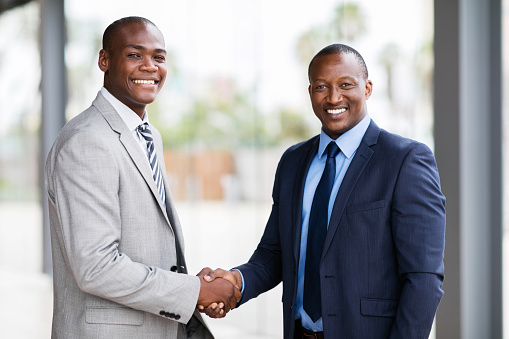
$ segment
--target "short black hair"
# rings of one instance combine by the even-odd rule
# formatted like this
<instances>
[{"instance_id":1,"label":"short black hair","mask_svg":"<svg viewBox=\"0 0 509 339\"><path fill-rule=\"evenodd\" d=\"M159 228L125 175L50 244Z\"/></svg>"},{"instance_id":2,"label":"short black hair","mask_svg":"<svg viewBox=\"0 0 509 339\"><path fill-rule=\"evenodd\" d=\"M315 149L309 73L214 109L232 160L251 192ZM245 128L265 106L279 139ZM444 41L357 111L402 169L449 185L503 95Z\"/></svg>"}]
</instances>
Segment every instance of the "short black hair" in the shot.
<instances>
[{"instance_id":1,"label":"short black hair","mask_svg":"<svg viewBox=\"0 0 509 339\"><path fill-rule=\"evenodd\" d=\"M368 78L368 71L367 67L363 58L359 52L353 48L347 45L341 44L334 44L327 46L318 52L313 58L310 63L308 67L308 78L310 78L310 70L313 63L318 57L335 54L353 54L357 60L362 70L362 74L365 80L369 79Z\"/></svg>"},{"instance_id":2,"label":"short black hair","mask_svg":"<svg viewBox=\"0 0 509 339\"><path fill-rule=\"evenodd\" d=\"M136 16L128 16L130 17L125 17L117 20L110 24L105 30L103 35L102 44L102 48L109 53L111 50L112 45L116 34L121 27L128 24L133 24L140 23L149 24L157 28L157 26L151 21L145 18Z\"/></svg>"}]
</instances>

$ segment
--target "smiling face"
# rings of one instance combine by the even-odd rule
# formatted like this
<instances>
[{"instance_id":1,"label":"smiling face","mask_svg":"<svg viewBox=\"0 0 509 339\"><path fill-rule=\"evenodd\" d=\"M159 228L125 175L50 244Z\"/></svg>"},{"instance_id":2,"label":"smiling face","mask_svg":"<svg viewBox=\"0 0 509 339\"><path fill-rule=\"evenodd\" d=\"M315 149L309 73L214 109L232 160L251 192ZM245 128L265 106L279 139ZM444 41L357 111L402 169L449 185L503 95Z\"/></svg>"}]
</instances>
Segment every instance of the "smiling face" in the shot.
<instances>
[{"instance_id":1,"label":"smiling face","mask_svg":"<svg viewBox=\"0 0 509 339\"><path fill-rule=\"evenodd\" d=\"M315 59L310 67L309 74L310 81L309 90L313 111L321 122L324 132L330 137L335 140L341 135L355 126L366 116L367 112L366 100L370 97L372 89L372 81L365 79L362 69L358 60L353 54L349 53L340 54L336 53L332 54L320 56Z\"/></svg>"},{"instance_id":2,"label":"smiling face","mask_svg":"<svg viewBox=\"0 0 509 339\"><path fill-rule=\"evenodd\" d=\"M120 27L116 33L109 51L102 49L99 55L99 67L104 73L104 87L115 97L143 118L146 105L152 103L162 87L167 74L166 53L162 33L155 26L142 22L126 24Z\"/></svg>"}]
</instances>

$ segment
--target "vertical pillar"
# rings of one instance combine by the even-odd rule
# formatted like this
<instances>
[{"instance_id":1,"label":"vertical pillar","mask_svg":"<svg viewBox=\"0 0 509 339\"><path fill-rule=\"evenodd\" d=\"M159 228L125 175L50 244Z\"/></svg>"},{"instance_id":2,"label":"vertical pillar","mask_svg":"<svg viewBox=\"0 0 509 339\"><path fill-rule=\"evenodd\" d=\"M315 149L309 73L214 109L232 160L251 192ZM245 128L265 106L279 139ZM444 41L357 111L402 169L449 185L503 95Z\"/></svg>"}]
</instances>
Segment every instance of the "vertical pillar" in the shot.
<instances>
[{"instance_id":1,"label":"vertical pillar","mask_svg":"<svg viewBox=\"0 0 509 339\"><path fill-rule=\"evenodd\" d=\"M41 80L42 103L40 169L41 203L43 210L43 272L52 274L51 249L49 230L49 224L46 189L44 187L44 166L47 155L55 139L65 122L65 109L67 96L66 73L64 53L66 34L64 8L64 0L40 0L41 15L40 28L41 75Z\"/></svg>"},{"instance_id":2,"label":"vertical pillar","mask_svg":"<svg viewBox=\"0 0 509 339\"><path fill-rule=\"evenodd\" d=\"M475 338L502 338L502 175L501 34L501 0L435 0L435 74L434 83L435 143L436 157L441 176L442 189L447 198L447 217L444 295L437 314L437 339Z\"/></svg>"}]
</instances>

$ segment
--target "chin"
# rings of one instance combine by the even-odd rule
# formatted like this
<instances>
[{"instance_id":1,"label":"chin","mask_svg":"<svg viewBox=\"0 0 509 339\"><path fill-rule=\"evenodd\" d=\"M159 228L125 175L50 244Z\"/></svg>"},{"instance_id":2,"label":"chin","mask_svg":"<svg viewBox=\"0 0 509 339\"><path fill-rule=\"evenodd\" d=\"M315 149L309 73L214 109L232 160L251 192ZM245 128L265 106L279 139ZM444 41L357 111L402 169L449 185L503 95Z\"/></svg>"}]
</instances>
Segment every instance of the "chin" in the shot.
<instances>
[{"instance_id":1,"label":"chin","mask_svg":"<svg viewBox=\"0 0 509 339\"><path fill-rule=\"evenodd\" d=\"M155 101L156 97L156 95L152 95L154 96L148 96L138 97L136 101L142 104L146 105L150 104Z\"/></svg>"}]
</instances>

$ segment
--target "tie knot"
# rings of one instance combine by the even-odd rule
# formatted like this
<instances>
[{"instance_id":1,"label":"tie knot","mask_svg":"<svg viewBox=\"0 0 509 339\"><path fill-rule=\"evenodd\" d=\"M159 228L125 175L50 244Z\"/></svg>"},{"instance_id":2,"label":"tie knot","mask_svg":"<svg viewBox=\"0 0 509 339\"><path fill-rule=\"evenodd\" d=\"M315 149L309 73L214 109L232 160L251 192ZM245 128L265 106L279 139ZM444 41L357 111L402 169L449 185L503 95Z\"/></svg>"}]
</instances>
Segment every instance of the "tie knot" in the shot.
<instances>
[{"instance_id":1,"label":"tie knot","mask_svg":"<svg viewBox=\"0 0 509 339\"><path fill-rule=\"evenodd\" d=\"M335 158L338 154L340 151L339 147L337 145L334 141L331 141L327 147L327 157L330 158Z\"/></svg>"},{"instance_id":2,"label":"tie knot","mask_svg":"<svg viewBox=\"0 0 509 339\"><path fill-rule=\"evenodd\" d=\"M151 141L153 140L151 131L149 128L148 123L144 123L138 126L138 128L137 128L139 132L147 141Z\"/></svg>"},{"instance_id":3,"label":"tie knot","mask_svg":"<svg viewBox=\"0 0 509 339\"><path fill-rule=\"evenodd\" d=\"M138 126L138 130L141 132L143 132L147 130L150 131L148 125L148 124L149 123L145 122L143 123Z\"/></svg>"}]
</instances>

